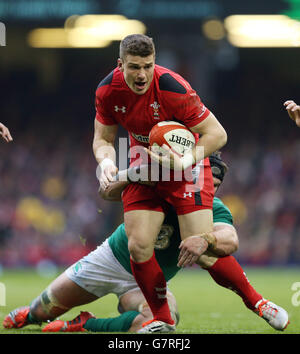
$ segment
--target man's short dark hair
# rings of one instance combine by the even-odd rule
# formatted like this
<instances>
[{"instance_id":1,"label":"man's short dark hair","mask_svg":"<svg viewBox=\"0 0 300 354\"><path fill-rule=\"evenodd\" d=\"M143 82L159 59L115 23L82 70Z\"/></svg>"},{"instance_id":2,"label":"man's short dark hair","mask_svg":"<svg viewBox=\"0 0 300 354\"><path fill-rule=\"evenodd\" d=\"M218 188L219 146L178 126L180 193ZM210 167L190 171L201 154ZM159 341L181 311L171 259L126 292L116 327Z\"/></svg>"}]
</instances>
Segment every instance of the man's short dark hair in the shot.
<instances>
[{"instance_id":1,"label":"man's short dark hair","mask_svg":"<svg viewBox=\"0 0 300 354\"><path fill-rule=\"evenodd\" d=\"M128 55L146 57L152 54L156 55L155 54L155 48L154 44L153 39L145 35L141 34L132 34L134 35L129 35L127 36L121 41L119 55L121 59L123 59Z\"/></svg>"}]
</instances>

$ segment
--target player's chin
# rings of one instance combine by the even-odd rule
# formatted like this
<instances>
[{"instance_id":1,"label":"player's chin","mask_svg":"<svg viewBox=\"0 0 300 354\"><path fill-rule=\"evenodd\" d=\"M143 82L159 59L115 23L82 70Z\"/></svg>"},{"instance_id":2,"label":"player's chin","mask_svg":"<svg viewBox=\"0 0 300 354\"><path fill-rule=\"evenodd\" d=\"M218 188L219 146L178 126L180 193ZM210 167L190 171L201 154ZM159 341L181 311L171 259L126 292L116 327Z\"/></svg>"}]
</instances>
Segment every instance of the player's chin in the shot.
<instances>
[{"instance_id":1,"label":"player's chin","mask_svg":"<svg viewBox=\"0 0 300 354\"><path fill-rule=\"evenodd\" d=\"M139 94L143 94L148 90L149 86L147 83L142 84L144 85L136 84L135 82L134 87L134 89L135 93Z\"/></svg>"}]
</instances>

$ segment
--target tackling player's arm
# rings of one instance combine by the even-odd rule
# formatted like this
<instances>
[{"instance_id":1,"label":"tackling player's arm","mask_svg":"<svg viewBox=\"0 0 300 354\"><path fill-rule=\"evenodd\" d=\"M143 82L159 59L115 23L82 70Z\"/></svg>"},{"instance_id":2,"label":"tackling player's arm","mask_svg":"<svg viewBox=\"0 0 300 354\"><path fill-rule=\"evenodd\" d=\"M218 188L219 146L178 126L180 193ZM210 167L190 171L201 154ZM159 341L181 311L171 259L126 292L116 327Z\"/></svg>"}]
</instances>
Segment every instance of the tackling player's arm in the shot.
<instances>
[{"instance_id":1,"label":"tackling player's arm","mask_svg":"<svg viewBox=\"0 0 300 354\"><path fill-rule=\"evenodd\" d=\"M236 230L234 226L229 224L223 223L224 224L219 224L215 225L212 233L216 240L216 242L210 247L210 251L212 251L215 255L220 256L226 256L231 254L237 251L239 245L238 236Z\"/></svg>"},{"instance_id":2,"label":"tackling player's arm","mask_svg":"<svg viewBox=\"0 0 300 354\"><path fill-rule=\"evenodd\" d=\"M235 252L238 248L238 236L235 228L231 225L223 223L225 224L215 225L212 232L190 237L181 242L180 246L180 253L178 259L178 266L181 267L191 266L201 258L201 257L206 260L210 257L228 256ZM207 256L206 257L202 257L203 254ZM203 249L207 251L203 253Z\"/></svg>"},{"instance_id":3,"label":"tackling player's arm","mask_svg":"<svg viewBox=\"0 0 300 354\"><path fill-rule=\"evenodd\" d=\"M119 171L119 173L115 176L114 181L110 182L106 188L102 188L100 184L99 192L100 196L104 199L108 201L121 201L121 195L124 189L128 184L132 183L130 176L134 175L137 171L138 168L138 173L141 177L146 173L148 174L149 169L149 165L140 165L142 166L131 167L125 170ZM156 182L145 180L141 180L135 179L135 182L146 185L151 186L155 186Z\"/></svg>"},{"instance_id":4,"label":"tackling player's arm","mask_svg":"<svg viewBox=\"0 0 300 354\"><path fill-rule=\"evenodd\" d=\"M115 182L110 182L107 188L99 188L99 194L104 200L111 201L121 201L121 196L122 192L126 186L131 182L127 181L117 181Z\"/></svg>"}]
</instances>

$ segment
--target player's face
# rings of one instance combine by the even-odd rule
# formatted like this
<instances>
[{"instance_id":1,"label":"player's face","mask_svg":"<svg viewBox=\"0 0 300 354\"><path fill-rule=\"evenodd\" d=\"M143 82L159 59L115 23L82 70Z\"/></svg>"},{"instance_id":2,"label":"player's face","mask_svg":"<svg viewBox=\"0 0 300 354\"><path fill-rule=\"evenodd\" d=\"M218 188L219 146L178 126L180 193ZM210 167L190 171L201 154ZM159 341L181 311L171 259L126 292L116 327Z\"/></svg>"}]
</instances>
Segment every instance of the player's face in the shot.
<instances>
[{"instance_id":1,"label":"player's face","mask_svg":"<svg viewBox=\"0 0 300 354\"><path fill-rule=\"evenodd\" d=\"M221 180L215 177L213 177L214 189L214 193L216 193L218 189L222 182L221 181Z\"/></svg>"},{"instance_id":2,"label":"player's face","mask_svg":"<svg viewBox=\"0 0 300 354\"><path fill-rule=\"evenodd\" d=\"M153 78L154 72L155 61L154 54L146 57L134 56L128 54L124 59L118 59L118 65L120 69L124 74L125 81L131 90L137 94L142 95L147 91L151 84Z\"/></svg>"}]
</instances>

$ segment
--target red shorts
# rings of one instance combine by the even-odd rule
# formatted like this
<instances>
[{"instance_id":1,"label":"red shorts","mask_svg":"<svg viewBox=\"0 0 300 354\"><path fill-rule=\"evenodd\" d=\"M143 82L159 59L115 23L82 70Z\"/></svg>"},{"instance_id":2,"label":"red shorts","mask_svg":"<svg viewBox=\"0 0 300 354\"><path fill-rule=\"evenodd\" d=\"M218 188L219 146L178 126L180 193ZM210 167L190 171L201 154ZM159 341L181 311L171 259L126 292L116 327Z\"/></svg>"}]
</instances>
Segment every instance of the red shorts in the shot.
<instances>
[{"instance_id":1,"label":"red shorts","mask_svg":"<svg viewBox=\"0 0 300 354\"><path fill-rule=\"evenodd\" d=\"M149 210L160 211L166 213L168 209L168 203L174 207L178 215L182 215L203 209L212 209L214 194L214 188L211 170L209 164L205 164L200 170L197 181L192 181L188 182L184 181L158 181L155 187L151 187L137 183L132 183L127 186L122 193L122 197L124 212L135 210Z\"/></svg>"}]
</instances>

